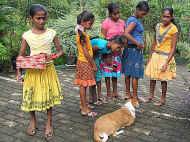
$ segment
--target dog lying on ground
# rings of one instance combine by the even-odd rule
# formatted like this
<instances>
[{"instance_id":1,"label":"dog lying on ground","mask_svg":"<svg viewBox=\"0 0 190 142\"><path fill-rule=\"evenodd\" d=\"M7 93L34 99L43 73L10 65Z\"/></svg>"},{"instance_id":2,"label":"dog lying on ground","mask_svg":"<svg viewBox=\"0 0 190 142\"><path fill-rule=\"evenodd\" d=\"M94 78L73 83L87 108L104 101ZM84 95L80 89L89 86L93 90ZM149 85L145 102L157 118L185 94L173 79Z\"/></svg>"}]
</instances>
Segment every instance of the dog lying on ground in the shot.
<instances>
[{"instance_id":1,"label":"dog lying on ground","mask_svg":"<svg viewBox=\"0 0 190 142\"><path fill-rule=\"evenodd\" d=\"M134 104L133 100L131 100L126 103L119 109L111 113L106 114L97 119L94 125L94 138L95 142L105 142L107 141L109 136L112 135L114 136L117 135L117 131L123 127L129 126L134 123L135 119L135 111Z\"/></svg>"}]
</instances>

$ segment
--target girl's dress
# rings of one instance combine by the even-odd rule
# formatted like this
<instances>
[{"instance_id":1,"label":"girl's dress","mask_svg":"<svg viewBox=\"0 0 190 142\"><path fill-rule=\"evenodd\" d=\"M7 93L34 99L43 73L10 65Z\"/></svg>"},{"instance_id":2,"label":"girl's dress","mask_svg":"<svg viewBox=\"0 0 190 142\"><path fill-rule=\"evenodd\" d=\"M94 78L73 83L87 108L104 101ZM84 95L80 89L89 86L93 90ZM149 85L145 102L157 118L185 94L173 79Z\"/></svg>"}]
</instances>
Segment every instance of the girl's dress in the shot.
<instances>
[{"instance_id":1,"label":"girl's dress","mask_svg":"<svg viewBox=\"0 0 190 142\"><path fill-rule=\"evenodd\" d=\"M122 60L122 71L125 76L130 76L134 78L143 78L144 74L144 66L143 57L143 53L142 49L140 49L130 41L128 41L127 49L126 47L124 50ZM126 22L126 27L131 23L135 23L136 25L131 34L139 43L143 44L143 39L144 29L142 24L141 21L134 16L132 16L128 18Z\"/></svg>"},{"instance_id":2,"label":"girl's dress","mask_svg":"<svg viewBox=\"0 0 190 142\"><path fill-rule=\"evenodd\" d=\"M95 76L96 82L97 82L101 81L103 76L103 71L102 73L103 68L101 66L102 60L102 56L103 54L107 54L111 53L111 50L107 48L108 41L100 38L95 38L97 39L92 39L91 41L92 47L96 47L94 46L98 47L98 50L94 56L95 62L98 70L97 71Z\"/></svg>"},{"instance_id":3,"label":"girl's dress","mask_svg":"<svg viewBox=\"0 0 190 142\"><path fill-rule=\"evenodd\" d=\"M106 18L102 23L102 29L106 30L106 34L105 38L109 40L110 39L114 37L115 36L119 35L123 35L124 33L125 27L125 23L124 21L120 19L116 22L115 22L110 18ZM112 56L112 63L113 61L112 65L114 65L114 68L105 62L102 62L102 66L104 66L103 75L103 77L112 77L117 78L121 76L121 57L119 53L113 53Z\"/></svg>"},{"instance_id":4,"label":"girl's dress","mask_svg":"<svg viewBox=\"0 0 190 142\"><path fill-rule=\"evenodd\" d=\"M55 105L61 104L61 99L62 101L63 97L61 94L61 88L53 62L47 64L46 69L26 69L26 73L24 77L23 90L23 99L22 103L21 108L24 111L43 111L48 109L54 106ZM50 29L46 29L46 32L45 32L41 34L36 34L34 33L30 30L24 33L23 36L27 43L30 48L30 55L35 55L41 53L51 54L51 45L56 34L55 30Z\"/></svg>"},{"instance_id":5,"label":"girl's dress","mask_svg":"<svg viewBox=\"0 0 190 142\"><path fill-rule=\"evenodd\" d=\"M93 54L92 45L91 45L89 36L85 33L83 31L84 36L85 34L86 41L85 39L86 43L86 45L87 46L83 47L82 46L80 42L80 37L77 33L76 40L76 41L78 52L78 56L76 70L76 76L74 82L74 84L80 86L84 87L88 87L91 86L96 85L95 76L94 77L95 73L93 70L92 66L88 61L85 56L83 52L83 48L88 48L87 49L87 50L90 56L93 58Z\"/></svg>"},{"instance_id":6,"label":"girl's dress","mask_svg":"<svg viewBox=\"0 0 190 142\"><path fill-rule=\"evenodd\" d=\"M146 67L145 71L145 75L150 78L150 79L155 80L165 81L174 79L176 76L176 65L174 57L171 60L166 71L164 72L161 71L162 65L164 65L166 62L171 49L172 43L172 39L173 35L177 33L178 31L177 27L173 24L172 23L166 27L164 27L160 22L156 27L156 42L157 40L156 46L152 54L152 56L149 62Z\"/></svg>"}]
</instances>

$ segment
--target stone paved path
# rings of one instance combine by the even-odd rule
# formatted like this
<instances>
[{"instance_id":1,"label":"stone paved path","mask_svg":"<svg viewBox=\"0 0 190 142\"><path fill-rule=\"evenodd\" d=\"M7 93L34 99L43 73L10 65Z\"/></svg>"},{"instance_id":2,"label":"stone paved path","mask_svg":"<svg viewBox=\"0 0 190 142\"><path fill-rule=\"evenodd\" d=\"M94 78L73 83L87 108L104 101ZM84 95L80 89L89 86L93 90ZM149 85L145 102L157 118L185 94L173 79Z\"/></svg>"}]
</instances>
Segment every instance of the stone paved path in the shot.
<instances>
[{"instance_id":1,"label":"stone paved path","mask_svg":"<svg viewBox=\"0 0 190 142\"><path fill-rule=\"evenodd\" d=\"M166 105L160 108L156 107L151 103L147 104L141 104L141 108L137 110L137 116L135 124L125 129L125 132L117 137L110 137L109 142L190 142L190 73L182 66L178 66L178 75L176 80L169 83L167 101ZM79 102L78 87L73 86L74 70L63 70L58 72L65 97L61 106L54 108L53 118L55 137L50 141L55 142L93 142L92 136L93 124L96 118L89 118L81 116L79 112ZM37 113L39 129L36 136L32 137L25 135L25 129L27 128L29 115L19 110L22 96L22 86L13 80L0 76L0 142L45 142L43 137L44 123L46 119L46 113ZM101 115L115 110L125 102L121 100L96 107L96 111ZM142 98L148 95L148 81L146 79L140 81L139 90L139 94ZM124 96L124 83L123 78L119 81L119 94ZM155 100L158 100L160 96L160 82L157 85L157 91ZM103 91L105 93L105 85Z\"/></svg>"}]
</instances>

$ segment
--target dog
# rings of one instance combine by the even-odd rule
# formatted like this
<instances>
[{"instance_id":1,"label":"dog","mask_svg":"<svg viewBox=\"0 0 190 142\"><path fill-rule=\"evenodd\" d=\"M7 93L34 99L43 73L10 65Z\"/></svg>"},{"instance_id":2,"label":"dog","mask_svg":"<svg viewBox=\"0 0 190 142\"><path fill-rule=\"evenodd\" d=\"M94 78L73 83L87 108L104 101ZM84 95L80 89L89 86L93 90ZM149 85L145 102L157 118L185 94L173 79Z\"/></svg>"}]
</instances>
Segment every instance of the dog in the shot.
<instances>
[{"instance_id":1,"label":"dog","mask_svg":"<svg viewBox=\"0 0 190 142\"><path fill-rule=\"evenodd\" d=\"M135 105L133 100L131 100L126 103L119 109L111 113L106 114L97 119L94 125L94 138L95 142L105 142L107 141L109 136L112 135L114 136L117 135L118 130L122 128L123 127L129 126L133 124L135 120L136 116L135 115L135 110L134 105Z\"/></svg>"}]
</instances>

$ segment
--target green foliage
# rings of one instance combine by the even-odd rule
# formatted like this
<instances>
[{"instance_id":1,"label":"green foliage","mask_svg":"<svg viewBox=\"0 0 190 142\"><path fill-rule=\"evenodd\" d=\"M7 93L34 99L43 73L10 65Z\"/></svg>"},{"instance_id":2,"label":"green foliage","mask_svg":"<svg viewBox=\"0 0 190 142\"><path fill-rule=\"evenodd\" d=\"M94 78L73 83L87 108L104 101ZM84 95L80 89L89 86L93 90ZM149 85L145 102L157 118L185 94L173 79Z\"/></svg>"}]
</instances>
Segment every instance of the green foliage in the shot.
<instances>
[{"instance_id":1,"label":"green foliage","mask_svg":"<svg viewBox=\"0 0 190 142\"><path fill-rule=\"evenodd\" d=\"M49 20L47 26L52 28L56 30L58 35L61 40L63 50L66 54L65 57L56 60L55 63L60 64L66 63L66 61L70 55L76 56L75 34L74 29L76 22L76 17L82 10L86 9L92 11L95 15L95 22L92 29L88 32L92 36L96 36L100 34L100 25L103 19L104 19L108 16L107 7L108 3L113 2L117 2L120 4L121 18L125 20L133 13L136 5L140 0L0 0L0 60L2 61L10 62L11 58L17 55L19 50L22 33L29 28L28 14L29 8L31 4L38 3L45 5L47 7L49 15ZM143 21L145 28L145 35L146 47L145 54L147 54L151 46L153 40L154 34L154 28L156 24L160 21L160 17L163 7L173 7L175 12L175 19L178 26L180 30L180 41L177 48L178 52L178 56L184 56L187 61L190 61L190 54L189 50L190 36L190 0L148 0L150 7L150 11ZM56 49L51 49L54 51Z\"/></svg>"}]
</instances>

